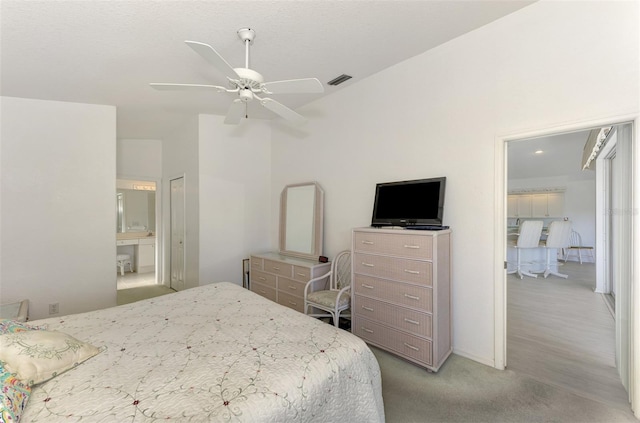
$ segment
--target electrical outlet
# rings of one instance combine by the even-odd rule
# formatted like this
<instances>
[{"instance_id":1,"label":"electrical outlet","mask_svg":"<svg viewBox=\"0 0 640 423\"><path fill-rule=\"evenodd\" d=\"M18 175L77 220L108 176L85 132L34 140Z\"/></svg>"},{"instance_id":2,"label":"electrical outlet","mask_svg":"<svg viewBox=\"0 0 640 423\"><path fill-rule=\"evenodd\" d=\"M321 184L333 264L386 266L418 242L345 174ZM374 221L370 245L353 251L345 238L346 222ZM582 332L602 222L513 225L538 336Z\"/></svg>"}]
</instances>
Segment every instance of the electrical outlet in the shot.
<instances>
[{"instance_id":1,"label":"electrical outlet","mask_svg":"<svg viewBox=\"0 0 640 423\"><path fill-rule=\"evenodd\" d=\"M60 313L59 312L59 303L51 303L53 304L49 304L49 314L51 315Z\"/></svg>"}]
</instances>

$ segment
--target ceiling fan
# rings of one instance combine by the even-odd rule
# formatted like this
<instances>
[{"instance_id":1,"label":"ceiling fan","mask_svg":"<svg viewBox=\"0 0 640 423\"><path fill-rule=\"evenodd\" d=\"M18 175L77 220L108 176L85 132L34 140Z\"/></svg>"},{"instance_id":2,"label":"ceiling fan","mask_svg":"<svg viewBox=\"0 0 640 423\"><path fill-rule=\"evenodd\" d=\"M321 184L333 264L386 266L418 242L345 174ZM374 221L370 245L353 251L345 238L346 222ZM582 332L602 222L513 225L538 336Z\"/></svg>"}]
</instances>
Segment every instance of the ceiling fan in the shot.
<instances>
[{"instance_id":1,"label":"ceiling fan","mask_svg":"<svg viewBox=\"0 0 640 423\"><path fill-rule=\"evenodd\" d=\"M255 31L249 28L241 28L236 32L245 45L245 67L233 68L211 45L193 41L184 42L227 77L229 88L214 85L167 83L149 83L154 88L160 90L212 90L218 92L234 93L238 96L231 104L224 122L228 124L238 124L243 117L247 117L247 104L255 100L268 109L285 119L297 123L305 122L306 118L272 98L261 96L274 94L309 93L323 93L324 89L320 81L315 78L310 78L265 82L261 74L249 68L249 48L255 37Z\"/></svg>"}]
</instances>

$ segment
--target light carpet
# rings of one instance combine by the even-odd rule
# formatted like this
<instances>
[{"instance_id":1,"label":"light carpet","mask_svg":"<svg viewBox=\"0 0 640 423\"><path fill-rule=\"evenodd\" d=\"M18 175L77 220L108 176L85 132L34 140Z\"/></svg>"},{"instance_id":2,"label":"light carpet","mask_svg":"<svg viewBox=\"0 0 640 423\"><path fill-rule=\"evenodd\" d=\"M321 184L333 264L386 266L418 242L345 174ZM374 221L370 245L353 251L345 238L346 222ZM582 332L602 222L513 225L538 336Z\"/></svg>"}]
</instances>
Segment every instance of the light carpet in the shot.
<instances>
[{"instance_id":1,"label":"light carpet","mask_svg":"<svg viewBox=\"0 0 640 423\"><path fill-rule=\"evenodd\" d=\"M630 409L615 408L605 404L581 397L561 388L545 384L527 376L507 370L501 371L456 355L451 355L437 373L431 373L372 346L381 368L386 419L387 423L440 422L474 422L478 423L519 422L637 422Z\"/></svg>"},{"instance_id":2,"label":"light carpet","mask_svg":"<svg viewBox=\"0 0 640 423\"><path fill-rule=\"evenodd\" d=\"M121 305L159 296L173 293L177 291L163 285L151 285L139 287L117 290L117 305Z\"/></svg>"}]
</instances>

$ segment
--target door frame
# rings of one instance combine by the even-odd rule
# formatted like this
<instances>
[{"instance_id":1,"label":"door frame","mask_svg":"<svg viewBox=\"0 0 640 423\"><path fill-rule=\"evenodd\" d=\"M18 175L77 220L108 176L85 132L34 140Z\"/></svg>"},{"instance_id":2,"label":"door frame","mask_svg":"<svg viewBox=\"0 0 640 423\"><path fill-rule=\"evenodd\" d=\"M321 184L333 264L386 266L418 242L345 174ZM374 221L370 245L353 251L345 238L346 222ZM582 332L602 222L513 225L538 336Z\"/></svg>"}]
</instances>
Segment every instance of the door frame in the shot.
<instances>
[{"instance_id":1,"label":"door frame","mask_svg":"<svg viewBox=\"0 0 640 423\"><path fill-rule=\"evenodd\" d=\"M640 220L638 216L640 208L640 150L635 132L640 124L640 114L615 116L594 120L577 122L555 126L545 127L523 132L500 134L495 137L494 152L494 268L494 368L504 370L507 364L506 338L507 334L506 257L507 177L507 152L508 142L524 139L589 129L600 126L607 126L633 122L632 137L632 211L631 227L632 232L631 241L633 251L640 251ZM636 383L640 383L640 335L629 340L630 350L629 383L629 398L636 417L640 418L640 386L636 387ZM635 334L636 328L640 328L640 254L632 254L631 296L630 300L631 334ZM636 367L633 363L639 363Z\"/></svg>"}]
</instances>

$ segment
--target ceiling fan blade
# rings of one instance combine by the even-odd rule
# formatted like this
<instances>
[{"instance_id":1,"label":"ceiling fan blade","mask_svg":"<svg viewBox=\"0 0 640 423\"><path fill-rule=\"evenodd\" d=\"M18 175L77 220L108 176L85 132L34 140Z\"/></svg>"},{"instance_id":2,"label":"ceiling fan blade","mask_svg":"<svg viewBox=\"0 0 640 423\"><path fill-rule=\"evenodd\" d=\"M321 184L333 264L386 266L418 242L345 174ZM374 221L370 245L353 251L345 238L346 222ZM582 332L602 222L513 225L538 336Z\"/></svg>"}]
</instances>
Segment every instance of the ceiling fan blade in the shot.
<instances>
[{"instance_id":1,"label":"ceiling fan blade","mask_svg":"<svg viewBox=\"0 0 640 423\"><path fill-rule=\"evenodd\" d=\"M197 91L206 90L214 90L218 92L225 92L228 90L226 88L219 86L212 85L194 84L168 83L150 83L149 85L153 88L159 90L163 90L167 91L174 90L199 90Z\"/></svg>"},{"instance_id":2,"label":"ceiling fan blade","mask_svg":"<svg viewBox=\"0 0 640 423\"><path fill-rule=\"evenodd\" d=\"M321 82L316 78L305 78L303 79L299 79L276 81L264 83L263 86L267 91L268 93L272 94L307 93L324 93L324 88Z\"/></svg>"},{"instance_id":3,"label":"ceiling fan blade","mask_svg":"<svg viewBox=\"0 0 640 423\"><path fill-rule=\"evenodd\" d=\"M228 78L233 79L238 79L239 77L235 71L223 57L214 49L210 45L193 41L185 41L185 43L204 58L208 62L215 67Z\"/></svg>"},{"instance_id":4,"label":"ceiling fan blade","mask_svg":"<svg viewBox=\"0 0 640 423\"><path fill-rule=\"evenodd\" d=\"M246 103L239 99L235 99L232 103L229 109L226 117L224 121L225 124L239 124L243 116L245 116L246 108Z\"/></svg>"},{"instance_id":5,"label":"ceiling fan blade","mask_svg":"<svg viewBox=\"0 0 640 423\"><path fill-rule=\"evenodd\" d=\"M303 123L307 121L307 119L293 110L274 100L269 98L263 98L265 99L260 99L260 103L265 107L285 119L297 123Z\"/></svg>"}]
</instances>

